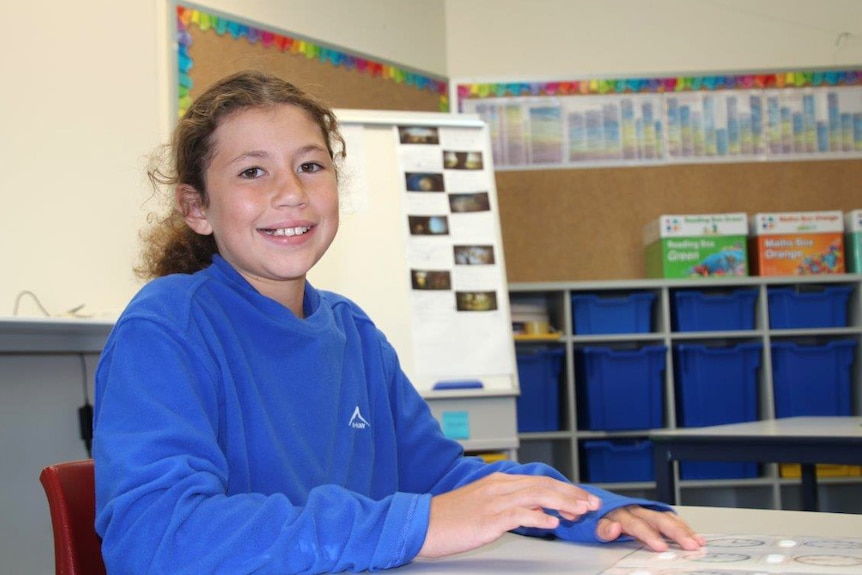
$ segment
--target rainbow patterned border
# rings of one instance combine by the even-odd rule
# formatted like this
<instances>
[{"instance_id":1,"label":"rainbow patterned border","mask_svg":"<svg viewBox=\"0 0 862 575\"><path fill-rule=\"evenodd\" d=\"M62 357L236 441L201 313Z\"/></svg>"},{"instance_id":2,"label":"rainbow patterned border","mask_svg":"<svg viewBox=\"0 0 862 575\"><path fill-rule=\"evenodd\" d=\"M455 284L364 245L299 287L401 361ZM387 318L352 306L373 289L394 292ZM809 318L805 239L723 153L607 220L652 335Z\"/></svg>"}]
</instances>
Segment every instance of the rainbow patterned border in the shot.
<instances>
[{"instance_id":1,"label":"rainbow patterned border","mask_svg":"<svg viewBox=\"0 0 862 575\"><path fill-rule=\"evenodd\" d=\"M653 78L603 79L588 79L568 81L541 82L467 83L457 85L457 96L460 107L461 100L502 97L601 95L632 93L657 93L743 89L797 88L833 86L856 86L862 84L862 70L833 71L825 70L717 76L689 76Z\"/></svg>"},{"instance_id":2,"label":"rainbow patterned border","mask_svg":"<svg viewBox=\"0 0 862 575\"><path fill-rule=\"evenodd\" d=\"M369 74L375 77L433 92L440 96L440 111L445 112L449 110L448 82L432 78L388 64L353 55L331 48L318 45L306 40L254 27L190 7L177 5L176 16L178 51L178 113L181 118L191 103L190 92L192 88L192 80L189 73L194 64L188 52L192 41L188 28L196 25L202 32L212 29L219 35L231 34L235 40L243 36L251 43L261 42L264 47L275 47L284 52L304 55L310 59L315 58L319 61Z\"/></svg>"}]
</instances>

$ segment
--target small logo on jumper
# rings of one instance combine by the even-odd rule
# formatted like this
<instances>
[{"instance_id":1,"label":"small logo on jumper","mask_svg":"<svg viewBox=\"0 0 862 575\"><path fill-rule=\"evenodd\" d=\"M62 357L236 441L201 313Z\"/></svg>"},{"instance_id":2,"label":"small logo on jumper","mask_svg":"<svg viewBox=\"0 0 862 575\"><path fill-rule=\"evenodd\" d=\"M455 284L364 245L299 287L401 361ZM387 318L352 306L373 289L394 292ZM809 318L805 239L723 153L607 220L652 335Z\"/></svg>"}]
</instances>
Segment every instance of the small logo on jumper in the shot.
<instances>
[{"instance_id":1,"label":"small logo on jumper","mask_svg":"<svg viewBox=\"0 0 862 575\"><path fill-rule=\"evenodd\" d=\"M349 426L356 429L365 429L366 427L370 427L370 423L364 419L359 410L359 406L356 406L354 411L349 422Z\"/></svg>"}]
</instances>

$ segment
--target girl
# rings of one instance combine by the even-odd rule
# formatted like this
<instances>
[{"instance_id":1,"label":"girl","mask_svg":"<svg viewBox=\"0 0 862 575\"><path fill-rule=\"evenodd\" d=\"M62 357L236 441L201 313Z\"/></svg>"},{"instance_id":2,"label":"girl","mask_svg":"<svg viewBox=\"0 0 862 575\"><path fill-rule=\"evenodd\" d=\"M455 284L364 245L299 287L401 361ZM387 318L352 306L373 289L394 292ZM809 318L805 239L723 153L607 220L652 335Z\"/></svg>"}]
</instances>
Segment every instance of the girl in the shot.
<instances>
[{"instance_id":1,"label":"girl","mask_svg":"<svg viewBox=\"0 0 862 575\"><path fill-rule=\"evenodd\" d=\"M561 474L543 464L494 463L464 456L459 444L444 437L424 401L403 374L392 346L354 302L308 285L305 275L327 250L338 229L337 161L344 148L333 113L287 82L258 72L243 72L217 82L196 100L175 129L169 171L151 171L152 181L173 187L176 208L148 232L142 273L151 279L120 317L104 349L96 375L95 459L97 488L97 529L103 540L103 553L109 573L312 573L384 569L405 564L417 557L438 557L477 548L509 531L556 536L575 541L606 541L633 536L656 550L667 549L666 537L687 549L697 549L704 541L664 506L569 483Z\"/></svg>"}]
</instances>

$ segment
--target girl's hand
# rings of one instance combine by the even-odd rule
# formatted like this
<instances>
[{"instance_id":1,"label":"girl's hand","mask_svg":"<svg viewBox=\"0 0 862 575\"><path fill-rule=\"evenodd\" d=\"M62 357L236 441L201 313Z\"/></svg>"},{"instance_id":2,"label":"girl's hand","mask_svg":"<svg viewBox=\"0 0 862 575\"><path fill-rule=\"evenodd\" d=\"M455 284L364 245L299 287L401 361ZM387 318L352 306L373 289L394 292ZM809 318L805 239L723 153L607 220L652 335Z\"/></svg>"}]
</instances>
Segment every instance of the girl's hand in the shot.
<instances>
[{"instance_id":1,"label":"girl's hand","mask_svg":"<svg viewBox=\"0 0 862 575\"><path fill-rule=\"evenodd\" d=\"M675 514L670 512L657 511L638 506L629 506L616 509L600 519L598 523L596 533L599 538L605 541L612 541L623 535L629 535L655 551L665 551L669 548L668 541L674 542L685 550L697 550L706 543L705 539L693 531L689 525Z\"/></svg>"},{"instance_id":2,"label":"girl's hand","mask_svg":"<svg viewBox=\"0 0 862 575\"><path fill-rule=\"evenodd\" d=\"M554 509L564 518L573 520L587 512L597 510L601 502L598 498L573 485L547 477L495 473L455 490L432 498L429 525L424 544L419 553L420 557L440 557L470 550L494 541L510 530L520 527L552 529L558 526L559 518L546 513L543 509ZM623 522L632 523L621 517L620 523L609 523L606 528L610 535Z\"/></svg>"}]
</instances>

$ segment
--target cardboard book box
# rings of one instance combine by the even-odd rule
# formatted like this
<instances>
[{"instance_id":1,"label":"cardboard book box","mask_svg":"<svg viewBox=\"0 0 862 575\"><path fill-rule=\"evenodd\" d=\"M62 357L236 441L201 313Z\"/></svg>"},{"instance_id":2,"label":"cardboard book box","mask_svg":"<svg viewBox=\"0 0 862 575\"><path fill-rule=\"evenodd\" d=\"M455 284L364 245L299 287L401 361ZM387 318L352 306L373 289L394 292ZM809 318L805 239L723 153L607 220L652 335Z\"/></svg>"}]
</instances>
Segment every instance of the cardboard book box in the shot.
<instances>
[{"instance_id":1,"label":"cardboard book box","mask_svg":"<svg viewBox=\"0 0 862 575\"><path fill-rule=\"evenodd\" d=\"M862 273L862 209L849 211L845 213L845 240L846 262L846 271L850 273Z\"/></svg>"},{"instance_id":2,"label":"cardboard book box","mask_svg":"<svg viewBox=\"0 0 862 575\"><path fill-rule=\"evenodd\" d=\"M663 215L646 225L644 229L644 240L647 278L741 277L748 275L747 238L748 224L746 213L728 213L724 214L679 215Z\"/></svg>"},{"instance_id":3,"label":"cardboard book box","mask_svg":"<svg viewBox=\"0 0 862 575\"><path fill-rule=\"evenodd\" d=\"M750 251L752 258L752 273L761 276L811 275L845 273L844 235L844 219L841 211L801 212L758 213L751 218Z\"/></svg>"}]
</instances>

